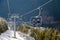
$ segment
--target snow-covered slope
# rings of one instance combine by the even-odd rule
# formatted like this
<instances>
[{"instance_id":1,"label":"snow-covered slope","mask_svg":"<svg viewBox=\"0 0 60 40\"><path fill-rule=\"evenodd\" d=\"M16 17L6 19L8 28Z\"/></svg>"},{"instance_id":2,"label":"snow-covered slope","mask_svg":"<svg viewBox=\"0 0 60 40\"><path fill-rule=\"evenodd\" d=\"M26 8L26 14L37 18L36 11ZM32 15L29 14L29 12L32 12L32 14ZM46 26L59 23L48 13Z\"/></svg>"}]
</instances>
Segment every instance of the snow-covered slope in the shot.
<instances>
[{"instance_id":1,"label":"snow-covered slope","mask_svg":"<svg viewBox=\"0 0 60 40\"><path fill-rule=\"evenodd\" d=\"M12 38L14 37L14 31L10 30L7 30L7 31L1 34L0 36L0 40L35 40L33 38L26 36L23 37L21 32L21 34L18 33L20 32L16 32L16 38Z\"/></svg>"},{"instance_id":2,"label":"snow-covered slope","mask_svg":"<svg viewBox=\"0 0 60 40\"><path fill-rule=\"evenodd\" d=\"M5 31L7 32L1 34L0 36L0 40L24 40L24 38L19 35L17 31L16 34L16 38L12 38L14 37L14 31L10 30Z\"/></svg>"}]
</instances>

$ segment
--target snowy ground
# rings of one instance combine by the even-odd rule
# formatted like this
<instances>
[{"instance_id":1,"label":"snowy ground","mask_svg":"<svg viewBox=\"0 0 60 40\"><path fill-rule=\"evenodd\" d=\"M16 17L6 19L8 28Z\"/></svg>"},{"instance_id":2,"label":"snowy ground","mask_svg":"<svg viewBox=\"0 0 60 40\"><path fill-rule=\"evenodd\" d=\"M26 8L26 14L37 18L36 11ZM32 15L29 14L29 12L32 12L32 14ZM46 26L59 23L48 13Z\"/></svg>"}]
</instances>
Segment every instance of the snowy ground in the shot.
<instances>
[{"instance_id":1,"label":"snowy ground","mask_svg":"<svg viewBox=\"0 0 60 40\"><path fill-rule=\"evenodd\" d=\"M33 38L26 36L23 37L21 32L21 34L18 33L20 32L16 32L16 38L12 38L14 37L14 31L10 30L7 30L7 31L1 34L0 36L0 40L35 40Z\"/></svg>"},{"instance_id":2,"label":"snowy ground","mask_svg":"<svg viewBox=\"0 0 60 40\"><path fill-rule=\"evenodd\" d=\"M0 40L24 40L24 38L23 37L19 37L21 36L19 35L17 31L16 33L16 38L12 38L14 37L14 31L10 30L5 31L7 32L1 34L0 36Z\"/></svg>"}]
</instances>

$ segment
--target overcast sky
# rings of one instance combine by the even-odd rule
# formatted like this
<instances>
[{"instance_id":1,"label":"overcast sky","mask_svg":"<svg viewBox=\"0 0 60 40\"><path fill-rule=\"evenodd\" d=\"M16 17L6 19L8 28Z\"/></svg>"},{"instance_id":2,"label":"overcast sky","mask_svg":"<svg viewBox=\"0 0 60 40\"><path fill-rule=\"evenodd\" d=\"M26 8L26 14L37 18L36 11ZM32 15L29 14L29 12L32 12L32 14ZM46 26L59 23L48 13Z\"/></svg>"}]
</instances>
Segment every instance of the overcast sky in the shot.
<instances>
[{"instance_id":1,"label":"overcast sky","mask_svg":"<svg viewBox=\"0 0 60 40\"><path fill-rule=\"evenodd\" d=\"M44 3L48 1L49 0L9 0L10 9L11 13L17 13L21 15L22 15L36 8ZM48 12L50 16L54 16L54 19L58 21L60 21L60 0L53 0L52 2L43 7L42 6L43 10L47 10L47 12ZM7 4L7 0L0 0L0 16L3 17L7 18L8 13L9 13ZM38 12L37 11L37 13L38 13Z\"/></svg>"}]
</instances>

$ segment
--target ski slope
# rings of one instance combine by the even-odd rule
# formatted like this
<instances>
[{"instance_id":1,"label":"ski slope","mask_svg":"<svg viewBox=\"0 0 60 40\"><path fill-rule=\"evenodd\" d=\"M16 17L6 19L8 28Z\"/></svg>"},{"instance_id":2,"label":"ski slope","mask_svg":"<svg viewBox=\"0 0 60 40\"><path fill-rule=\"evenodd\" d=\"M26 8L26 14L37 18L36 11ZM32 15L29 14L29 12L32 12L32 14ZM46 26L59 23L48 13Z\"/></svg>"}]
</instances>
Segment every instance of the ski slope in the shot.
<instances>
[{"instance_id":1,"label":"ski slope","mask_svg":"<svg viewBox=\"0 0 60 40\"><path fill-rule=\"evenodd\" d=\"M19 32L16 32L16 38L14 38L14 31L10 30L7 30L7 31L1 34L0 36L0 40L35 40L33 38L26 36L23 37L23 36L22 32L20 35Z\"/></svg>"},{"instance_id":2,"label":"ski slope","mask_svg":"<svg viewBox=\"0 0 60 40\"><path fill-rule=\"evenodd\" d=\"M0 40L24 40L24 38L19 35L17 31L16 34L16 38L12 38L14 37L14 31L10 30L5 31L7 32L1 34L0 36Z\"/></svg>"}]
</instances>

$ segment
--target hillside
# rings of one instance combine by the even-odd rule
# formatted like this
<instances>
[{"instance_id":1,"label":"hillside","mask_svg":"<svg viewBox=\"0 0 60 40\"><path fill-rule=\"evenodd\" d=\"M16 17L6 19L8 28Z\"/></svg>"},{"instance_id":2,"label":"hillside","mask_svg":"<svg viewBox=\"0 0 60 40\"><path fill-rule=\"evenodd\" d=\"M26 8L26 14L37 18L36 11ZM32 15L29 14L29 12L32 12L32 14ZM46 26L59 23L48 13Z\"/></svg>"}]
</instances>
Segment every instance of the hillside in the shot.
<instances>
[{"instance_id":1,"label":"hillside","mask_svg":"<svg viewBox=\"0 0 60 40\"><path fill-rule=\"evenodd\" d=\"M35 40L60 40L60 31L58 29L54 28L50 28L46 27L48 28L37 27L33 27L26 24L21 24L17 29L17 30L26 34L30 35L30 36L35 38Z\"/></svg>"},{"instance_id":2,"label":"hillside","mask_svg":"<svg viewBox=\"0 0 60 40\"><path fill-rule=\"evenodd\" d=\"M7 22L4 18L0 18L0 40L33 40L35 39L31 37L26 34L23 33L19 31L16 31L16 38L14 38L14 30L9 29L10 27L9 28Z\"/></svg>"}]
</instances>

